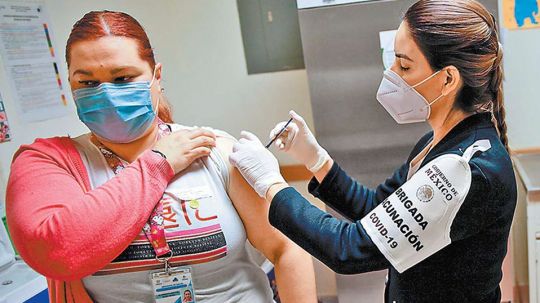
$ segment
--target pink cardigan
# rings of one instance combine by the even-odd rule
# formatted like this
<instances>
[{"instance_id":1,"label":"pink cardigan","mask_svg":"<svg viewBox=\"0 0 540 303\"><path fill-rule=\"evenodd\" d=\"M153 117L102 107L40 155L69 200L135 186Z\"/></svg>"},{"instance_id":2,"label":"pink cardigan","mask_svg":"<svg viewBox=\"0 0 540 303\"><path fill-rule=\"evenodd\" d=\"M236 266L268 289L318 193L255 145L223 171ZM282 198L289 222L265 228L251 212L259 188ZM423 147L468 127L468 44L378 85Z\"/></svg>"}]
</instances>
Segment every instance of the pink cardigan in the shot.
<instances>
[{"instance_id":1,"label":"pink cardigan","mask_svg":"<svg viewBox=\"0 0 540 303\"><path fill-rule=\"evenodd\" d=\"M6 204L7 220L14 244L22 257L33 269L47 277L51 302L71 303L76 302L92 302L81 281L83 277L90 275L107 265L125 249L139 233L174 174L167 161L155 153L147 151L121 173L99 188L91 190L88 174L77 149L69 137L56 137L48 139L39 139L30 145L22 146L14 156L7 188ZM117 220L120 214L123 220Z\"/></svg>"}]
</instances>

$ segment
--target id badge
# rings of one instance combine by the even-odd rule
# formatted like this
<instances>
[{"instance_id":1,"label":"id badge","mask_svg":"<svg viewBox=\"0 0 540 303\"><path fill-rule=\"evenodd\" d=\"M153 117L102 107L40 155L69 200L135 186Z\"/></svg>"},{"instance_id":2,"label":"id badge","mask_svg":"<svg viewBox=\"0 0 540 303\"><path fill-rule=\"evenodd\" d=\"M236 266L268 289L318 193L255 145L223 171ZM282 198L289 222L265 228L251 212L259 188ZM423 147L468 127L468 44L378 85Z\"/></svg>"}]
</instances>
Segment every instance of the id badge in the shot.
<instances>
[{"instance_id":1,"label":"id badge","mask_svg":"<svg viewBox=\"0 0 540 303\"><path fill-rule=\"evenodd\" d=\"M154 299L156 303L196 303L191 268L189 267L177 267L169 269L169 273L163 270L156 271L151 273L151 279L154 295Z\"/></svg>"}]
</instances>

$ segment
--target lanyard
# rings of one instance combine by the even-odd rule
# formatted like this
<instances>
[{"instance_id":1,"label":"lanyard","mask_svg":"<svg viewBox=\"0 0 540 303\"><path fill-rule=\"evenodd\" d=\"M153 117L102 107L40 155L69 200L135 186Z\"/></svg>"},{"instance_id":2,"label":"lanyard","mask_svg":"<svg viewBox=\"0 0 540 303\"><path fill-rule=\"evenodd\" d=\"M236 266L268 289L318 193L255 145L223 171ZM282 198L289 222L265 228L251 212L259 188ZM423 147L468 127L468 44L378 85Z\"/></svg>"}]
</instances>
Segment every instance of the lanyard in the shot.
<instances>
[{"instance_id":1,"label":"lanyard","mask_svg":"<svg viewBox=\"0 0 540 303\"><path fill-rule=\"evenodd\" d=\"M174 255L166 240L165 233L163 213L163 203L161 198L153 210L150 217L143 228L143 231L154 250L156 255L156 259L161 262L165 262L166 267L168 267L168 259ZM125 167L125 165L117 155L98 141L96 137L92 135L91 138L92 143L97 146L109 166L115 174L119 174ZM172 133L168 125L160 121L158 124L158 138ZM169 256L159 259L167 254Z\"/></svg>"}]
</instances>

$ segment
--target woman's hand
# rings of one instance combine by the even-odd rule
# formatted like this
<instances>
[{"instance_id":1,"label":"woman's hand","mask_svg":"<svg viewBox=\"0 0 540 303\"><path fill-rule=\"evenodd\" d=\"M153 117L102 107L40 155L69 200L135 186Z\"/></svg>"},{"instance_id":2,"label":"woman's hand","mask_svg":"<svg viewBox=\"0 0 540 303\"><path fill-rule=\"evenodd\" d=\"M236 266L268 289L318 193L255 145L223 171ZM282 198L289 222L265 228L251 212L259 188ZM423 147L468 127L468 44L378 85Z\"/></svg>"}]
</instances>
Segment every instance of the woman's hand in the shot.
<instances>
[{"instance_id":1,"label":"woman's hand","mask_svg":"<svg viewBox=\"0 0 540 303\"><path fill-rule=\"evenodd\" d=\"M212 148L216 146L216 137L214 133L207 129L198 128L190 130L182 130L174 132L167 136L165 136L158 140L153 149L163 153L176 174L187 168L191 163L200 158L210 155Z\"/></svg>"},{"instance_id":2,"label":"woman's hand","mask_svg":"<svg viewBox=\"0 0 540 303\"><path fill-rule=\"evenodd\" d=\"M244 131L241 134L242 138L233 147L233 152L229 158L231 164L237 168L245 179L255 190L259 196L264 198L268 190L273 184L286 183L280 173L279 163L272 153L266 149L257 137L251 133Z\"/></svg>"},{"instance_id":3,"label":"woman's hand","mask_svg":"<svg viewBox=\"0 0 540 303\"><path fill-rule=\"evenodd\" d=\"M298 161L305 165L312 173L318 172L330 158L326 150L319 145L315 137L302 117L293 111L289 112L293 120L275 142L275 145L281 150L290 155ZM273 139L281 130L285 126L286 122L282 122L277 124L275 128L270 133L270 138Z\"/></svg>"}]
</instances>

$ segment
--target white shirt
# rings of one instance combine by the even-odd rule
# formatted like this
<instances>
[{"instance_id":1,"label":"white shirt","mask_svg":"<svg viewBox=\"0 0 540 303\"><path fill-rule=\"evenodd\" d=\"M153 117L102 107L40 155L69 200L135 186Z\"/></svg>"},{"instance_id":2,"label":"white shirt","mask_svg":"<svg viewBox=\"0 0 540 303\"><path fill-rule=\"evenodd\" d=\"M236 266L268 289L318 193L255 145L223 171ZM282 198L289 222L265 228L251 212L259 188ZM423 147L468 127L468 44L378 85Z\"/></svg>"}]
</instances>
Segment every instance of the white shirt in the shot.
<instances>
[{"instance_id":1,"label":"white shirt","mask_svg":"<svg viewBox=\"0 0 540 303\"><path fill-rule=\"evenodd\" d=\"M164 210L163 214L167 240L175 256L170 260L171 266L189 265L192 269L197 302L209 303L238 302L272 302L272 294L266 274L249 256L246 233L241 220L228 195L229 173L224 156L215 148L209 157L195 161L186 169L174 177L169 184L163 198ZM154 259L153 249L142 231L139 235L125 251L110 264L93 275L82 279L86 289L96 302L140 303L153 302L153 293L150 281L150 272L157 269L162 269L163 265ZM92 188L98 187L115 176L97 147L91 143L89 133L74 139L82 157L90 177ZM235 140L224 132L213 130L219 136ZM173 132L185 127L171 124Z\"/></svg>"}]
</instances>

